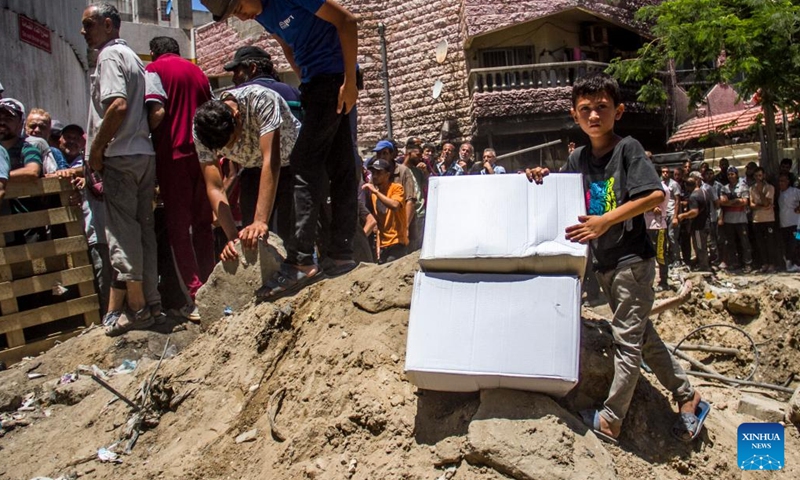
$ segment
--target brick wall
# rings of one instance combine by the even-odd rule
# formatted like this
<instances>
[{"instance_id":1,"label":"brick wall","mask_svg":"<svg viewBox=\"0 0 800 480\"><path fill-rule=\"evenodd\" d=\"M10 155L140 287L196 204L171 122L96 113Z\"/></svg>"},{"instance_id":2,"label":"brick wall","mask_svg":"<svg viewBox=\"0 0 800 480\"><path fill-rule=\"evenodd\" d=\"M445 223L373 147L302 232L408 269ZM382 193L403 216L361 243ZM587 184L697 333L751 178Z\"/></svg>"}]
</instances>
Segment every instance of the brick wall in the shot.
<instances>
[{"instance_id":1,"label":"brick wall","mask_svg":"<svg viewBox=\"0 0 800 480\"><path fill-rule=\"evenodd\" d=\"M385 23L393 131L395 139L402 142L410 135L418 135L429 141L439 141L442 127L447 121L452 125L447 136L454 141L470 138L474 130L474 114L467 83L467 68L464 50L470 37L579 6L620 22L631 24L633 10L654 0L620 0L617 6L610 6L606 0L463 0L411 0L403 2L379 2L375 0L342 0L342 4L359 18L359 63L364 73L365 89L359 94L359 143L363 146L371 145L387 135L378 23ZM223 75L222 65L230 59L237 48L246 45L258 45L273 54L276 66L281 71L289 69L277 44L254 22L243 23L233 19L227 24L215 24L198 29L196 37L198 63L209 76ZM513 100L506 106L491 111L507 114L522 112L553 96L556 101L546 109L569 107L563 92L543 93L508 94L492 99L476 96L475 105L478 110L489 108L501 98ZM434 50L443 39L449 43L447 59L441 65L436 62ZM432 89L436 79L445 84L439 100L432 99Z\"/></svg>"}]
</instances>

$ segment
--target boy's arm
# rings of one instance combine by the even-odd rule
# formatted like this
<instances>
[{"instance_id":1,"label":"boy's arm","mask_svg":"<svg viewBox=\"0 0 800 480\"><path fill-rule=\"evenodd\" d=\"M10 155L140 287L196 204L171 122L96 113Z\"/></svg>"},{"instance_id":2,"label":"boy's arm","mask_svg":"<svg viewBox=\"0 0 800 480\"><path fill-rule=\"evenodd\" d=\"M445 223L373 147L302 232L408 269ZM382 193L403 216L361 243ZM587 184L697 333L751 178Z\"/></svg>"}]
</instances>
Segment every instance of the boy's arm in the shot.
<instances>
[{"instance_id":1,"label":"boy's arm","mask_svg":"<svg viewBox=\"0 0 800 480\"><path fill-rule=\"evenodd\" d=\"M292 48L282 39L276 35L272 35L272 38L278 42L282 49L286 58L292 69L298 78L302 79L301 69L296 65L293 54Z\"/></svg>"},{"instance_id":2,"label":"boy's arm","mask_svg":"<svg viewBox=\"0 0 800 480\"><path fill-rule=\"evenodd\" d=\"M382 203L392 210L400 210L403 206L402 202L399 200L391 198L381 193L379 189L370 183L366 183L362 188L376 195L376 198ZM400 196L402 197L402 193Z\"/></svg>"},{"instance_id":3,"label":"boy's arm","mask_svg":"<svg viewBox=\"0 0 800 480\"><path fill-rule=\"evenodd\" d=\"M680 214L677 216L679 221L681 221L697 217L699 214L699 208L691 208L685 212Z\"/></svg>"},{"instance_id":4,"label":"boy's arm","mask_svg":"<svg viewBox=\"0 0 800 480\"><path fill-rule=\"evenodd\" d=\"M580 216L578 219L580 223L566 228L566 238L572 242L585 243L600 237L612 226L642 214L647 211L652 209L663 201L664 195L663 191L659 189L644 193L634 199L624 203L623 205L600 216Z\"/></svg>"},{"instance_id":5,"label":"boy's arm","mask_svg":"<svg viewBox=\"0 0 800 480\"><path fill-rule=\"evenodd\" d=\"M344 66L344 82L340 89L337 108L337 113L348 113L356 105L358 93L356 82L356 60L358 43L357 30L357 20L350 12L333 0L326 0L316 13L318 17L334 25L337 30L342 50Z\"/></svg>"},{"instance_id":6,"label":"boy's arm","mask_svg":"<svg viewBox=\"0 0 800 480\"><path fill-rule=\"evenodd\" d=\"M262 166L255 212L253 222L238 233L245 249L253 249L257 248L258 241L268 233L267 223L273 208L277 187L280 164L279 129L261 135L259 145L262 156Z\"/></svg>"},{"instance_id":7,"label":"boy's arm","mask_svg":"<svg viewBox=\"0 0 800 480\"><path fill-rule=\"evenodd\" d=\"M219 168L216 163L208 162L202 162L201 169L205 182L207 194L213 211L228 240L221 256L221 260L231 260L237 258L235 243L238 241L236 228L228 199L223 188L223 182Z\"/></svg>"}]
</instances>

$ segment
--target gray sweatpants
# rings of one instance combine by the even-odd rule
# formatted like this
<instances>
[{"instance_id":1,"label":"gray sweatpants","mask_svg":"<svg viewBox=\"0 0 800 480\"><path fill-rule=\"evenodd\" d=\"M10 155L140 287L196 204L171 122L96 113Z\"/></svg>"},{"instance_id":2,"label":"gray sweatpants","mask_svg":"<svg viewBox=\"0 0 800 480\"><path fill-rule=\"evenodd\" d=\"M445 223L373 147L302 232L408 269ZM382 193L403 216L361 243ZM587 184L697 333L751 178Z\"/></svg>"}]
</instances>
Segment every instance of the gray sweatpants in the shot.
<instances>
[{"instance_id":1,"label":"gray sweatpants","mask_svg":"<svg viewBox=\"0 0 800 480\"><path fill-rule=\"evenodd\" d=\"M104 197L106 204L106 229L111 265L114 271L114 280L121 282L142 281L144 295L148 305L159 304L161 300L158 292L157 255L157 247L154 226L153 206L155 182L155 155L134 155L130 156L107 157L104 162L103 179Z\"/></svg>"},{"instance_id":2,"label":"gray sweatpants","mask_svg":"<svg viewBox=\"0 0 800 480\"><path fill-rule=\"evenodd\" d=\"M614 355L614 378L601 414L612 425L620 425L625 417L639 377L642 358L653 371L661 384L671 392L676 402L683 403L693 398L694 392L684 371L671 354L658 334L649 318L655 296L653 286L655 275L654 261L648 259L605 272L596 275L614 313L611 325L615 344Z\"/></svg>"}]
</instances>

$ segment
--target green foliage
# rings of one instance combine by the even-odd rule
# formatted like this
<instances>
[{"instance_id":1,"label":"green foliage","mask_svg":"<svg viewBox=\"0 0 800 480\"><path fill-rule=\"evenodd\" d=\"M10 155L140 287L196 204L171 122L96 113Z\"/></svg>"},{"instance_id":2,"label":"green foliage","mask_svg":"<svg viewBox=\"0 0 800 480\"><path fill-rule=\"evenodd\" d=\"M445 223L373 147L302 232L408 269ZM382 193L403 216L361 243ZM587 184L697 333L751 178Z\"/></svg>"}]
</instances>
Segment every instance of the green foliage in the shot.
<instances>
[{"instance_id":1,"label":"green foliage","mask_svg":"<svg viewBox=\"0 0 800 480\"><path fill-rule=\"evenodd\" d=\"M794 106L797 102L800 93L800 0L667 0L662 3L641 8L636 18L652 26L651 31L655 39L640 49L636 59L613 61L608 71L622 82L645 82L639 91L639 100L649 105L663 105L667 98L663 86L664 72L669 71L669 64L688 66L695 69L701 80L710 83L724 82L733 85L742 97L749 97L760 89L764 100L775 105ZM688 93L693 101L700 101L705 93L702 88L694 87Z\"/></svg>"}]
</instances>

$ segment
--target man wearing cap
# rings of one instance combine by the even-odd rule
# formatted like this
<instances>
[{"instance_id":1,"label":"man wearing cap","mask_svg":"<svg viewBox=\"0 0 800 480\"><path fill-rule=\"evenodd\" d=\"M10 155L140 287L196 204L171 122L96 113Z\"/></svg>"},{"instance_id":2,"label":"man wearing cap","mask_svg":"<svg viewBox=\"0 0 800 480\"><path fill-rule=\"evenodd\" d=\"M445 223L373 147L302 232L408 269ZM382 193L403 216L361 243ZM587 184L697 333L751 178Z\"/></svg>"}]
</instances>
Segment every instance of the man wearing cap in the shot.
<instances>
[{"instance_id":1,"label":"man wearing cap","mask_svg":"<svg viewBox=\"0 0 800 480\"><path fill-rule=\"evenodd\" d=\"M224 66L225 71L233 72L233 82L235 86L259 85L274 91L286 101L292 113L298 120L302 121L302 111L299 90L276 79L276 74L269 54L264 50L256 46L246 46L238 49L235 53L233 60ZM271 217L271 224L278 236L285 241L294 237L295 221L293 208L294 200L293 176L290 165L286 164L281 166L275 201ZM248 184L252 186L251 190L257 190L261 172L260 168L244 169L239 176L239 185Z\"/></svg>"},{"instance_id":2,"label":"man wearing cap","mask_svg":"<svg viewBox=\"0 0 800 480\"><path fill-rule=\"evenodd\" d=\"M379 263L387 263L407 255L408 235L407 217L404 211L403 202L406 195L402 185L392 180L393 162L380 157L373 160L368 167L371 173L371 183L364 184L361 188L370 194L368 205L373 215L377 221L378 235L377 243L380 250Z\"/></svg>"},{"instance_id":3,"label":"man wearing cap","mask_svg":"<svg viewBox=\"0 0 800 480\"><path fill-rule=\"evenodd\" d=\"M12 98L0 99L0 143L7 151L10 161L9 181L35 181L41 176L42 168L42 150L30 141L20 136L21 131L25 117L25 109L22 103Z\"/></svg>"},{"instance_id":4,"label":"man wearing cap","mask_svg":"<svg viewBox=\"0 0 800 480\"><path fill-rule=\"evenodd\" d=\"M326 274L332 276L341 275L356 267L353 257L353 238L357 225L357 195L358 183L350 121L358 95L356 60L358 38L356 18L334 0L200 0L219 22L232 15L242 20L255 19L272 35L282 48L289 63L300 78L304 112L303 125L290 161L295 180L296 246L287 248L286 269L304 277L314 277L322 272L314 262L314 247L317 242L317 225L320 207L329 195L331 204L331 226L330 239L325 241L332 264L326 268Z\"/></svg>"},{"instance_id":5,"label":"man wearing cap","mask_svg":"<svg viewBox=\"0 0 800 480\"><path fill-rule=\"evenodd\" d=\"M180 56L179 44L172 37L153 37L149 43L152 62L145 67L148 90L144 98L148 107L153 144L156 152L156 174L164 209L168 237L178 271L188 296L186 305L180 310L181 315L193 321L201 321L198 309L194 303L195 295L208 278L215 265L212 231L213 216L206 192L191 127L193 118L198 107L212 98L208 79L200 68Z\"/></svg>"},{"instance_id":6,"label":"man wearing cap","mask_svg":"<svg viewBox=\"0 0 800 480\"><path fill-rule=\"evenodd\" d=\"M30 137L42 138L47 144L48 149L42 151L44 172L45 176L51 176L55 174L57 170L63 170L68 168L68 164L58 148L50 144L50 139L52 132L52 119L50 114L46 111L40 108L33 108L28 115L25 124L25 133ZM44 150L44 144L37 141L37 145Z\"/></svg>"},{"instance_id":7,"label":"man wearing cap","mask_svg":"<svg viewBox=\"0 0 800 480\"><path fill-rule=\"evenodd\" d=\"M110 336L120 335L130 330L150 328L155 321L151 312L158 313L161 309L161 300L157 288L157 248L154 227L153 205L155 181L155 159L144 101L146 89L144 67L138 56L119 36L121 19L116 7L103 3L87 6L82 15L82 33L90 49L99 50L96 66L90 82L90 107L87 132L88 147L86 156L93 171L102 172L104 192L114 192L104 196L106 211L106 230L115 280L110 292L109 311L103 321L108 327L106 334Z\"/></svg>"}]
</instances>

